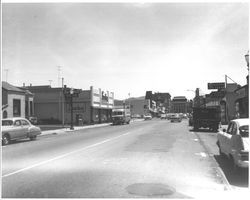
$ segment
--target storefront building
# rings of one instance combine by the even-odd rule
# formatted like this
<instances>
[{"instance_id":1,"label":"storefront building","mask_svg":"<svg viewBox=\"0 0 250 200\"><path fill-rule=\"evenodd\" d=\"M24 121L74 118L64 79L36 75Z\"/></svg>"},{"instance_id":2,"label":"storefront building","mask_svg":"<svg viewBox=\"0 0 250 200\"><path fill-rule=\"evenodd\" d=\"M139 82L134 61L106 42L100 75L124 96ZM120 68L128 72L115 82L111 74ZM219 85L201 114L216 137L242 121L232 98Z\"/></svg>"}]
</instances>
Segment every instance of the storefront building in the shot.
<instances>
[{"instance_id":1,"label":"storefront building","mask_svg":"<svg viewBox=\"0 0 250 200\"><path fill-rule=\"evenodd\" d=\"M107 122L111 121L111 115L114 102L114 92L104 91L100 89L96 89L91 86L89 90L73 89L74 93L76 90L78 95L72 94L73 125L78 125L94 123L100 123ZM39 122L43 124L71 124L71 96L65 92L71 90L71 88L53 88L50 86L46 85L44 86L34 86L26 87L35 94L34 102L35 108L35 114L38 118Z\"/></svg>"},{"instance_id":2,"label":"storefront building","mask_svg":"<svg viewBox=\"0 0 250 200\"><path fill-rule=\"evenodd\" d=\"M34 96L30 91L21 89L10 84L6 82L2 82L2 118L6 118L19 117L27 118L34 115L34 107L33 100Z\"/></svg>"}]
</instances>

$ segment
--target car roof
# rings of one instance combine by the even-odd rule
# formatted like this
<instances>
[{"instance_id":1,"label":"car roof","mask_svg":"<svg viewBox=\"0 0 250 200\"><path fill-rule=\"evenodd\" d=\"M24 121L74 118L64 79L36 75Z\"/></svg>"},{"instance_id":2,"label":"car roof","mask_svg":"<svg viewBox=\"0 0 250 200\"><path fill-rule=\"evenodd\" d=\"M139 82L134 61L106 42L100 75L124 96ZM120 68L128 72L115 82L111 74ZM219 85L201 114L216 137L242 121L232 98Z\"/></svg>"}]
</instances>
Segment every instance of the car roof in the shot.
<instances>
[{"instance_id":1,"label":"car roof","mask_svg":"<svg viewBox=\"0 0 250 200\"><path fill-rule=\"evenodd\" d=\"M249 125L249 118L242 118L240 119L236 119L231 121L238 123L236 124L239 124L239 126L248 125Z\"/></svg>"},{"instance_id":2,"label":"car roof","mask_svg":"<svg viewBox=\"0 0 250 200\"><path fill-rule=\"evenodd\" d=\"M25 118L19 117L15 117L11 118L5 118L1 120L25 120L29 121Z\"/></svg>"}]
</instances>

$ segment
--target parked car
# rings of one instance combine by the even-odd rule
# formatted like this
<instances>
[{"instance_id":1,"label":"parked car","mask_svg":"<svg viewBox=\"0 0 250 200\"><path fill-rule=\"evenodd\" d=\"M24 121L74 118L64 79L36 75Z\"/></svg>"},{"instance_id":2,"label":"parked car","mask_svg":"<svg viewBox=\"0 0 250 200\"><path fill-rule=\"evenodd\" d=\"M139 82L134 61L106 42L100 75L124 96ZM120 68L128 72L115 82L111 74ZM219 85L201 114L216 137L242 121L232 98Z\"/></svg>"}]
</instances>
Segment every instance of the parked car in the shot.
<instances>
[{"instance_id":1,"label":"parked car","mask_svg":"<svg viewBox=\"0 0 250 200\"><path fill-rule=\"evenodd\" d=\"M2 145L8 145L11 141L12 140L16 140L21 139L28 138L31 140L35 140L37 136L37 135L41 134L41 129L38 127L31 124L30 121L24 118L7 118L2 120Z\"/></svg>"},{"instance_id":2,"label":"parked car","mask_svg":"<svg viewBox=\"0 0 250 200\"><path fill-rule=\"evenodd\" d=\"M177 113L170 116L170 121L173 122L181 122L182 121L182 117L178 114Z\"/></svg>"},{"instance_id":3,"label":"parked car","mask_svg":"<svg viewBox=\"0 0 250 200\"><path fill-rule=\"evenodd\" d=\"M151 114L148 114L144 115L144 120L151 120L152 118Z\"/></svg>"},{"instance_id":4,"label":"parked car","mask_svg":"<svg viewBox=\"0 0 250 200\"><path fill-rule=\"evenodd\" d=\"M249 119L236 119L231 121L230 122L227 129L227 130L220 131L217 135L217 144L219 148L219 151L220 155L224 156L225 155L231 162L231 164L234 169L247 168L249 167Z\"/></svg>"},{"instance_id":5,"label":"parked car","mask_svg":"<svg viewBox=\"0 0 250 200\"><path fill-rule=\"evenodd\" d=\"M161 114L160 118L163 119L167 119L167 114Z\"/></svg>"}]
</instances>

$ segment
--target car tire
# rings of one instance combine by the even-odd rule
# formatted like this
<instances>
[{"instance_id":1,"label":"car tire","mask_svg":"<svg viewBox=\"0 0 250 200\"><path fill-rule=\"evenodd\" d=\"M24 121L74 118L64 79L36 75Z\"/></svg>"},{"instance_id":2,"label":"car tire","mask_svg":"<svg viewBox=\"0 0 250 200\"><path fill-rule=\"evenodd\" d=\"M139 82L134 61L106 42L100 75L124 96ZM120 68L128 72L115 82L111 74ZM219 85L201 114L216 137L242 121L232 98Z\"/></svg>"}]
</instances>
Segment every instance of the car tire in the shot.
<instances>
[{"instance_id":1,"label":"car tire","mask_svg":"<svg viewBox=\"0 0 250 200\"><path fill-rule=\"evenodd\" d=\"M31 141L36 140L37 136L35 135L36 136L31 136L30 139Z\"/></svg>"},{"instance_id":2,"label":"car tire","mask_svg":"<svg viewBox=\"0 0 250 200\"><path fill-rule=\"evenodd\" d=\"M230 166L232 170L232 172L237 174L240 173L241 168L235 163L232 155L231 154L229 158L230 162Z\"/></svg>"},{"instance_id":3,"label":"car tire","mask_svg":"<svg viewBox=\"0 0 250 200\"><path fill-rule=\"evenodd\" d=\"M10 144L10 138L8 134L4 134L4 136L2 138L2 145L6 145Z\"/></svg>"},{"instance_id":4,"label":"car tire","mask_svg":"<svg viewBox=\"0 0 250 200\"><path fill-rule=\"evenodd\" d=\"M217 142L217 144L219 151L219 155L224 158L225 156L226 155L222 152L219 142Z\"/></svg>"}]
</instances>

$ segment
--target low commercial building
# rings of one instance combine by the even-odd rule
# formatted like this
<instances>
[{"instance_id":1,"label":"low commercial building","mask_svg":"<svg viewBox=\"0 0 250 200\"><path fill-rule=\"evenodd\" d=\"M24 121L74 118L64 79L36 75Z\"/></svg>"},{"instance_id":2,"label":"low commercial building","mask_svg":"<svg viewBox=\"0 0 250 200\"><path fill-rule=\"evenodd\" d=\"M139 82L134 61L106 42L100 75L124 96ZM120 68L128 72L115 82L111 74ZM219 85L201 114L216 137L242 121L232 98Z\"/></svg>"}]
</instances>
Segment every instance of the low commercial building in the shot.
<instances>
[{"instance_id":1,"label":"low commercial building","mask_svg":"<svg viewBox=\"0 0 250 200\"><path fill-rule=\"evenodd\" d=\"M2 82L2 116L3 118L20 117L27 118L34 115L34 103L33 98L34 100L34 95L30 91L21 89L12 85L7 82Z\"/></svg>"},{"instance_id":2,"label":"low commercial building","mask_svg":"<svg viewBox=\"0 0 250 200\"><path fill-rule=\"evenodd\" d=\"M79 125L83 124L109 122L111 120L112 109L114 104L114 92L104 91L99 88L97 89L91 86L89 90L73 89L76 94L72 94L72 99L73 121L74 125ZM35 114L40 122L46 124L50 123L57 124L71 124L71 98L70 94L65 91L70 91L70 88L53 88L48 85L43 86L35 86L25 87L35 94L34 102L35 108Z\"/></svg>"}]
</instances>

